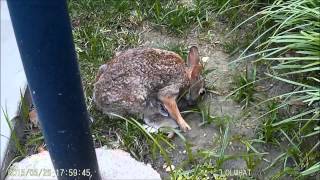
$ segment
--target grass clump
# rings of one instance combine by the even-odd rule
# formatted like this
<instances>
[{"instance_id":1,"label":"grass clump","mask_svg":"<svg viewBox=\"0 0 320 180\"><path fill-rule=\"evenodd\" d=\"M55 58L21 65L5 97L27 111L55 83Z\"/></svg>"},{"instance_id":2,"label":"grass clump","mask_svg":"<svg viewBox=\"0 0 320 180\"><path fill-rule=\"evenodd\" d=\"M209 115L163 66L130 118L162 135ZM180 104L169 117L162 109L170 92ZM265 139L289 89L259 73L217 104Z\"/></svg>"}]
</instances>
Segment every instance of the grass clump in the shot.
<instances>
[{"instance_id":1,"label":"grass clump","mask_svg":"<svg viewBox=\"0 0 320 180\"><path fill-rule=\"evenodd\" d=\"M222 170L222 166L224 162L230 159L235 158L225 154L225 151L229 143L229 124L227 124L223 127L220 127L220 131L221 135L218 140L219 146L219 148L212 150L202 149L193 155L197 157L197 161L192 164L191 168L188 169L190 170L184 170L180 168L174 171L174 174L177 179L209 179L226 179L226 178L225 174L221 172Z\"/></svg>"},{"instance_id":2,"label":"grass clump","mask_svg":"<svg viewBox=\"0 0 320 180\"><path fill-rule=\"evenodd\" d=\"M319 85L320 79L319 75L320 45L320 5L318 1L312 0L295 0L283 1L277 0L237 26L238 27L254 19L259 24L258 29L260 33L242 53L236 61L242 61L249 57L257 57L256 61L267 63L271 66L269 72L265 73L266 77L292 85L296 90L275 97L271 97L258 105L260 105L276 99L280 99L279 103L275 105L259 118L266 117L263 127L263 138L265 142L276 142L280 145L287 142L288 147L282 150L286 151L277 159L277 162L282 162L284 168L274 177L279 178L288 175L298 178L311 177L320 172L320 168L316 170L315 167L319 167L320 158L320 154L315 151L319 150L319 139L315 137L319 134L318 126L319 118L319 102L320 98ZM278 115L277 111L296 106L300 106L297 111L282 115ZM254 47L255 52L247 54ZM293 162L290 166L289 161Z\"/></svg>"},{"instance_id":3,"label":"grass clump","mask_svg":"<svg viewBox=\"0 0 320 180\"><path fill-rule=\"evenodd\" d=\"M256 77L256 69L254 68L255 69L251 72L247 67L245 71L238 74L235 74L233 77L233 92L229 95L232 95L233 99L237 102L241 104L243 104L243 108L247 108L253 101L254 103L255 98L254 96L256 91L255 87Z\"/></svg>"},{"instance_id":4,"label":"grass clump","mask_svg":"<svg viewBox=\"0 0 320 180\"><path fill-rule=\"evenodd\" d=\"M175 172L177 179L178 180L185 180L202 179L210 179L214 177L215 175L217 178L218 171L215 166L209 163L204 163L200 165L197 165L190 170L188 171L184 171L181 169L176 170Z\"/></svg>"}]
</instances>

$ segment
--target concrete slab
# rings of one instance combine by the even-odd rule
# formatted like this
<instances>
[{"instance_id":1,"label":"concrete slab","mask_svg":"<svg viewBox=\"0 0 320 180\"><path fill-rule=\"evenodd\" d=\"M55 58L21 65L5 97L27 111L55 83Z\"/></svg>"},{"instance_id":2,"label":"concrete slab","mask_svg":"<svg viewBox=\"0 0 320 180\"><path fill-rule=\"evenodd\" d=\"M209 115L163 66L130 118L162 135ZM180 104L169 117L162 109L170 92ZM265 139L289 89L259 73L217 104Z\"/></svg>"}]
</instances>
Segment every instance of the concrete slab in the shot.
<instances>
[{"instance_id":1,"label":"concrete slab","mask_svg":"<svg viewBox=\"0 0 320 180\"><path fill-rule=\"evenodd\" d=\"M154 170L151 166L138 161L131 157L129 153L119 149L107 149L103 147L96 149L96 154L98 158L98 163L102 180L115 180L124 179L137 180L161 180L159 173ZM28 157L27 157L19 162L12 165L9 170L6 180L44 180L42 179L51 180L56 180L57 178L56 174L51 161L48 151L43 151L39 153ZM56 171L57 173L71 176L71 178L79 174L88 175L88 179L90 179L90 170L81 171L74 169L67 170L61 169Z\"/></svg>"}]
</instances>

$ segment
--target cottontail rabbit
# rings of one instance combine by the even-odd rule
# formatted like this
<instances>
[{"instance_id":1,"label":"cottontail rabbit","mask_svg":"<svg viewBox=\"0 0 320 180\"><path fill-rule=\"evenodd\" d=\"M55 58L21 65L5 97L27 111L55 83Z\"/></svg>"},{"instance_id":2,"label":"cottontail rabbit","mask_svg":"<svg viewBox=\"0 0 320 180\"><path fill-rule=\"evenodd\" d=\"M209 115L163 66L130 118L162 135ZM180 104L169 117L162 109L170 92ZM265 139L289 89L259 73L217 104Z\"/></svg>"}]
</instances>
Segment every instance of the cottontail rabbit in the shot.
<instances>
[{"instance_id":1,"label":"cottontail rabbit","mask_svg":"<svg viewBox=\"0 0 320 180\"><path fill-rule=\"evenodd\" d=\"M102 110L105 114L112 113L123 116L134 115L143 115L148 105L149 99L155 99L162 103L169 114L178 124L184 132L191 129L181 115L176 102L176 98L183 92L187 91L186 98L187 102L194 102L204 90L204 81L201 76L202 66L199 61L199 55L197 47L194 46L190 48L187 63L176 53L164 50L152 48L142 48L130 49L117 55L110 61L100 67L96 79L94 86L94 93L93 98L98 108Z\"/></svg>"}]
</instances>

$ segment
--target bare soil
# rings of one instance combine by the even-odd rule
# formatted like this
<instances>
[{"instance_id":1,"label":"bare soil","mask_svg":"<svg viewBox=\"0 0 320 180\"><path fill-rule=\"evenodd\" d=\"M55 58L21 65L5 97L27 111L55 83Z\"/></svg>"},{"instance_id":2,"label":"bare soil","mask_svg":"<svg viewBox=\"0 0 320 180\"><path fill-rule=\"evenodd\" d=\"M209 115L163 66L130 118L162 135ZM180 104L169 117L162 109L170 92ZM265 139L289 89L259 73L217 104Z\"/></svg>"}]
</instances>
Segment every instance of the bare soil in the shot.
<instances>
[{"instance_id":1,"label":"bare soil","mask_svg":"<svg viewBox=\"0 0 320 180\"><path fill-rule=\"evenodd\" d=\"M247 154L248 150L241 140L247 140L252 139L256 136L256 132L261 121L257 120L258 112L244 112L239 104L230 99L226 99L226 95L230 93L232 80L232 76L241 70L234 65L228 65L233 58L224 52L221 44L224 40L224 35L221 31L224 27L222 24L218 25L216 31L211 31L210 41L201 39L204 35L195 28L187 37L181 38L168 35L169 33L152 30L146 23L142 28L141 38L143 47L164 47L171 44L183 44L187 46L197 45L201 56L208 60L204 63L206 69L215 69L212 73L208 74L206 78L206 86L213 88L215 93L207 94L203 102L210 106L210 115L217 117L230 117L229 138L229 144L225 151L225 155L233 155L237 156L241 154ZM219 140L223 134L221 131L220 125L213 123L204 126L200 126L203 120L199 114L192 113L186 115L185 118L193 130L183 134L187 140L191 145L191 149L194 154L201 150L217 151L220 147ZM244 158L238 158L226 161L222 166L223 170L250 170L251 175L259 179L264 179L273 173L262 172L262 169L268 166L279 154L279 150L272 146L264 146L260 145L258 152L268 152L253 171L251 170ZM182 162L188 162L188 156L185 149L185 144L178 136L172 141L176 149L169 154L176 168L186 164ZM169 178L169 174L163 169L164 159L160 158L153 162L153 166L158 170L164 179ZM280 168L276 166L274 169Z\"/></svg>"}]
</instances>

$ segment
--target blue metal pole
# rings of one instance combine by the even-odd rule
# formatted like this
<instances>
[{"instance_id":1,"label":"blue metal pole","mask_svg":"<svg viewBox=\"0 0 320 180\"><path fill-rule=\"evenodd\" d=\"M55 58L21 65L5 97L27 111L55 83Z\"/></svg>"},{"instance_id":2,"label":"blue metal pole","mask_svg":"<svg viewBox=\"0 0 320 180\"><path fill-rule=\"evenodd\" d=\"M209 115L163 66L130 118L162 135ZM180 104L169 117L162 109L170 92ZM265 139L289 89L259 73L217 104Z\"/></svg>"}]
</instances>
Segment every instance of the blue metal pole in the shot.
<instances>
[{"instance_id":1,"label":"blue metal pole","mask_svg":"<svg viewBox=\"0 0 320 180\"><path fill-rule=\"evenodd\" d=\"M97 180L101 179L98 168L97 160L89 127L89 120L84 98L78 65L75 53L70 22L67 9L66 0L8 0L8 5L17 41L28 83L33 101L37 109L43 134L54 166L59 179L90 179Z\"/></svg>"}]
</instances>

